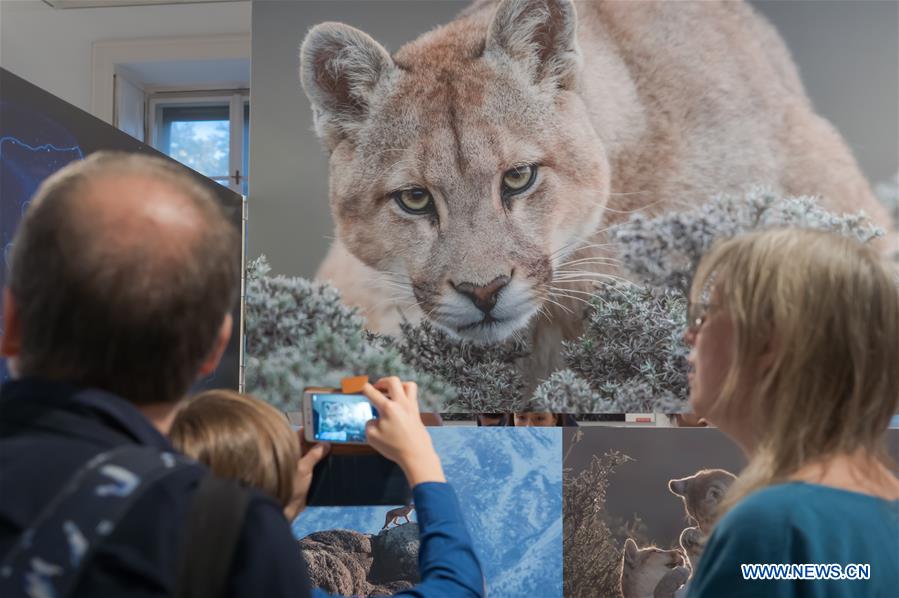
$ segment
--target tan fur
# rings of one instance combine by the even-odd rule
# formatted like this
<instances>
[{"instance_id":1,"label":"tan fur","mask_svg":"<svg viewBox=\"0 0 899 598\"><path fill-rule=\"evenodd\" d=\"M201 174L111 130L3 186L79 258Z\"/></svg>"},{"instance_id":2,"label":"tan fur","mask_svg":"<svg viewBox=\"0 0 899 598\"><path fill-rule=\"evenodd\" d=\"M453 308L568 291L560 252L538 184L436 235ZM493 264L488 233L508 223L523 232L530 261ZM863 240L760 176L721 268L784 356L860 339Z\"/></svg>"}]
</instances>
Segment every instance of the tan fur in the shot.
<instances>
[{"instance_id":1,"label":"tan fur","mask_svg":"<svg viewBox=\"0 0 899 598\"><path fill-rule=\"evenodd\" d=\"M406 523L410 523L409 515L414 508L414 505L406 505L406 506L393 509L388 511L385 518L385 523L382 529L382 531L388 528L391 523L396 523L398 526L400 517L404 518Z\"/></svg>"},{"instance_id":2,"label":"tan fur","mask_svg":"<svg viewBox=\"0 0 899 598\"><path fill-rule=\"evenodd\" d=\"M624 598L652 598L659 583L672 571L683 564L683 558L678 550L663 550L653 546L640 549L632 539L628 538L625 543L622 559L620 585L621 593Z\"/></svg>"},{"instance_id":3,"label":"tan fur","mask_svg":"<svg viewBox=\"0 0 899 598\"><path fill-rule=\"evenodd\" d=\"M877 203L847 147L832 126L813 111L786 48L774 29L744 2L570 2L566 0L507 0L477 2L456 20L419 37L392 56L358 29L335 23L319 25L308 34L301 52L301 79L314 107L316 129L330 153L330 199L338 237L316 277L336 284L348 303L361 307L371 329L394 334L402 317L415 321L425 316L460 336L490 342L528 331L537 349L527 370L532 386L559 365L558 342L580 334L583 299L602 274L620 275L603 231L636 210L656 213L702 203L718 192L740 192L754 184L767 184L783 194L821 194L826 207L840 213L864 209L881 227L890 228L886 211ZM483 315L454 287L458 283L485 285L500 276L511 276L513 282L500 292L496 310L501 324L465 328ZM540 164L535 186L505 206L499 194L502 172L523 162ZM429 189L434 197L435 217L413 216L402 211L389 194L409 184Z\"/></svg>"},{"instance_id":4,"label":"tan fur","mask_svg":"<svg viewBox=\"0 0 899 598\"><path fill-rule=\"evenodd\" d=\"M736 478L732 473L719 469L708 469L698 471L694 475L679 479L673 479L669 481L669 490L683 500L686 512L690 519L695 522L703 535L709 535L716 519L718 506L729 488Z\"/></svg>"},{"instance_id":5,"label":"tan fur","mask_svg":"<svg viewBox=\"0 0 899 598\"><path fill-rule=\"evenodd\" d=\"M705 543L707 539L699 528L694 526L686 528L682 531L679 537L679 543L683 552L687 559L687 563L692 571L696 570L699 558L703 552Z\"/></svg>"}]
</instances>

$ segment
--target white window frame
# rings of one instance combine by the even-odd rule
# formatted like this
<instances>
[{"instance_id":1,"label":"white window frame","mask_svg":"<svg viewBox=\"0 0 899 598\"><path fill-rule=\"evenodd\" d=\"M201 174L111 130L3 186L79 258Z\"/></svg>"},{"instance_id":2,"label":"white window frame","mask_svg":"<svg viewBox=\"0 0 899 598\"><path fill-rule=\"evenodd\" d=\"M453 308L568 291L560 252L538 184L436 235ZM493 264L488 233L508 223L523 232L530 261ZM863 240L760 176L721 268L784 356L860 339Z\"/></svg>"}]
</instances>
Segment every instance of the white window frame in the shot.
<instances>
[{"instance_id":1,"label":"white window frame","mask_svg":"<svg viewBox=\"0 0 899 598\"><path fill-rule=\"evenodd\" d=\"M157 92L148 96L145 137L153 148L157 148L157 138L162 119L162 109L166 106L192 104L199 105L228 103L230 120L229 133L230 142L229 149L229 168L227 184L219 177L209 177L243 195L242 182L247 179L247 173L243 172L244 120L244 106L249 100L249 90L244 89L236 90ZM239 173L241 182L236 182L236 173Z\"/></svg>"},{"instance_id":2,"label":"white window frame","mask_svg":"<svg viewBox=\"0 0 899 598\"><path fill-rule=\"evenodd\" d=\"M249 59L251 55L251 35L247 34L227 34L203 36L148 38L125 40L113 40L97 41L92 44L92 86L91 113L109 123L115 125L114 118L115 79L120 65L132 63L191 60Z\"/></svg>"}]
</instances>

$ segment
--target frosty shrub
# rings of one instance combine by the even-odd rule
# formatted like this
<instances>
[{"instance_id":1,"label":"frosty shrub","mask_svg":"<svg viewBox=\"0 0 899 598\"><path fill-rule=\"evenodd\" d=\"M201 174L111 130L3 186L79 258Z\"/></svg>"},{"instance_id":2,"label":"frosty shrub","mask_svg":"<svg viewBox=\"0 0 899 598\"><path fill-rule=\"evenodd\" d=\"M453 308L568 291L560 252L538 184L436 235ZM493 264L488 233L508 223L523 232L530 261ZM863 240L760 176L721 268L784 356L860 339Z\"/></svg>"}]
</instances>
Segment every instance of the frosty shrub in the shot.
<instances>
[{"instance_id":1,"label":"frosty shrub","mask_svg":"<svg viewBox=\"0 0 899 598\"><path fill-rule=\"evenodd\" d=\"M675 291L617 283L600 287L591 300L583 335L573 342L563 344L563 359L568 369L556 372L538 388L533 397L533 408L558 412L627 413L665 412L673 413L687 410L687 348L682 339L686 317L686 300Z\"/></svg>"},{"instance_id":2,"label":"frosty shrub","mask_svg":"<svg viewBox=\"0 0 899 598\"><path fill-rule=\"evenodd\" d=\"M756 188L741 196L720 196L694 209L651 217L641 214L636 214L611 231L614 241L620 246L620 258L637 281L651 286L671 288L686 293L700 259L717 240L753 230L780 227L790 227L828 230L855 237L864 242L882 235L883 231L872 225L863 213L839 216L823 209L813 197L780 198L771 191L763 188Z\"/></svg>"},{"instance_id":3,"label":"frosty shrub","mask_svg":"<svg viewBox=\"0 0 899 598\"><path fill-rule=\"evenodd\" d=\"M513 362L528 353L524 344L517 342L495 345L481 345L454 339L427 323L415 326L403 322L399 338L371 333L365 330L362 315L342 303L338 291L331 286L297 277L272 276L265 257L250 262L247 273L246 306L246 389L282 409L297 410L304 386L339 386L343 377L367 374L372 380L390 374L417 381L422 409L449 412L498 412L522 407L523 381Z\"/></svg>"},{"instance_id":4,"label":"frosty shrub","mask_svg":"<svg viewBox=\"0 0 899 598\"><path fill-rule=\"evenodd\" d=\"M458 390L458 395L447 406L447 411L459 411L477 413L519 411L524 409L523 396L524 382L520 371L515 365L516 360L529 354L524 342L516 341L492 345L477 344L470 341L455 339L425 321L415 326L402 322L400 336L392 342L407 364L419 371L452 383Z\"/></svg>"},{"instance_id":5,"label":"frosty shrub","mask_svg":"<svg viewBox=\"0 0 899 598\"><path fill-rule=\"evenodd\" d=\"M533 397L527 406L528 410L537 411L547 411L557 413L597 413L597 407L601 401L601 397L592 389L588 383L575 372L569 369L563 369L555 372L535 390Z\"/></svg>"},{"instance_id":6,"label":"frosty shrub","mask_svg":"<svg viewBox=\"0 0 899 598\"><path fill-rule=\"evenodd\" d=\"M616 468L633 458L616 451L609 451L600 456L594 455L589 467L575 475L569 467L563 470L563 544L564 564L563 579L564 595L568 598L591 598L597 596L620 596L620 567L623 545L613 533L606 518L605 503L609 480Z\"/></svg>"},{"instance_id":7,"label":"frosty shrub","mask_svg":"<svg viewBox=\"0 0 899 598\"><path fill-rule=\"evenodd\" d=\"M246 306L246 390L282 409L298 411L303 389L308 386L339 386L343 377L367 374L373 380L389 374L416 381L420 388L419 396L423 410L439 410L456 399L457 391L444 381L419 371L404 361L400 351L385 342L378 342L364 332L362 316L341 303L339 294L333 287L296 277L272 276L265 258L261 257L249 264L247 275Z\"/></svg>"},{"instance_id":8,"label":"frosty shrub","mask_svg":"<svg viewBox=\"0 0 899 598\"><path fill-rule=\"evenodd\" d=\"M638 284L605 284L597 288L586 315L585 330L581 337L563 346L563 359L567 370L557 372L539 386L532 400L533 408L542 410L603 413L642 412L673 413L687 411L686 347L682 339L686 323L686 297L693 274L702 256L717 240L753 230L780 227L808 228L834 231L866 242L883 234L862 214L837 216L821 208L813 197L780 198L768 190L755 189L742 196L722 196L694 209L653 217L637 213L610 232L619 246L620 258Z\"/></svg>"},{"instance_id":9,"label":"frosty shrub","mask_svg":"<svg viewBox=\"0 0 899 598\"><path fill-rule=\"evenodd\" d=\"M720 196L695 209L652 217L637 213L610 231L625 266L637 284L604 284L597 287L586 311L583 336L563 345L563 369L553 374L527 397L522 376L516 365L529 351L522 342L482 345L454 338L426 322L418 325L403 323L398 338L367 333L358 312L341 304L338 292L332 287L299 278L271 276L264 259L251 263L247 289L247 389L283 408L297 409L302 388L308 385L337 385L343 376L366 374L372 377L393 374L416 380L421 385L422 408L451 412L508 412L530 410L577 413L678 412L687 410L686 346L681 342L686 320L686 293L698 262L714 241L752 230L785 226L830 230L866 241L884 234L861 215L837 216L821 208L813 197L779 199L771 190L755 189L742 196ZM898 181L877 186L880 199L899 217Z\"/></svg>"}]
</instances>

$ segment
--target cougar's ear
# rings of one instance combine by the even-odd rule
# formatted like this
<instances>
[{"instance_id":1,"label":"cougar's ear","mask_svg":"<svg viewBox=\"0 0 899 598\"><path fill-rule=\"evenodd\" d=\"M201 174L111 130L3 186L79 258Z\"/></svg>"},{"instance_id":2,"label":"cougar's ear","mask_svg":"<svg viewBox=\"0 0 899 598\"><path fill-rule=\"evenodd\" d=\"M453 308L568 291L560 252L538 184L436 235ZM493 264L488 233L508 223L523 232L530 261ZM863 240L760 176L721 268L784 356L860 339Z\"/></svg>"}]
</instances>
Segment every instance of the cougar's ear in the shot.
<instances>
[{"instance_id":1,"label":"cougar's ear","mask_svg":"<svg viewBox=\"0 0 899 598\"><path fill-rule=\"evenodd\" d=\"M689 476L688 478L676 479L669 480L668 486L670 491L674 494L678 496L684 497L686 494L687 484L691 478Z\"/></svg>"},{"instance_id":2,"label":"cougar's ear","mask_svg":"<svg viewBox=\"0 0 899 598\"><path fill-rule=\"evenodd\" d=\"M638 561L638 556L639 550L634 540L630 538L627 538L624 547L624 562L629 565L636 565Z\"/></svg>"},{"instance_id":3,"label":"cougar's ear","mask_svg":"<svg viewBox=\"0 0 899 598\"><path fill-rule=\"evenodd\" d=\"M376 88L395 67L390 56L383 46L362 31L341 23L328 22L317 25L307 34L301 46L299 75L302 86L312 105L315 131L330 150L342 139L352 135L366 117Z\"/></svg>"},{"instance_id":4,"label":"cougar's ear","mask_svg":"<svg viewBox=\"0 0 899 598\"><path fill-rule=\"evenodd\" d=\"M574 5L571 0L503 0L498 7L488 31L484 55L496 59L508 58L523 65L535 83L547 82L561 89L571 89L576 86L581 64L581 57L576 38L577 19Z\"/></svg>"}]
</instances>

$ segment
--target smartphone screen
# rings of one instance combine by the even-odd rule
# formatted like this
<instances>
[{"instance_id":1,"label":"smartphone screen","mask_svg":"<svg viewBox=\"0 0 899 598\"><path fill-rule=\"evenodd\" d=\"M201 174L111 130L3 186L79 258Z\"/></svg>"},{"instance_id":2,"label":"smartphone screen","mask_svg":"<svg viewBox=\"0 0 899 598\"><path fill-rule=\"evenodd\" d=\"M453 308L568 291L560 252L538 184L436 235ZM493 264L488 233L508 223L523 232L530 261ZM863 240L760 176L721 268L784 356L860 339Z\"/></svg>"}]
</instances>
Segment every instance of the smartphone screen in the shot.
<instances>
[{"instance_id":1,"label":"smartphone screen","mask_svg":"<svg viewBox=\"0 0 899 598\"><path fill-rule=\"evenodd\" d=\"M312 393L311 398L313 432L315 441L340 442L365 443L365 426L368 421L377 417L377 413L365 396L354 394Z\"/></svg>"}]
</instances>

